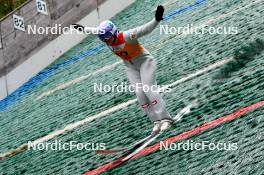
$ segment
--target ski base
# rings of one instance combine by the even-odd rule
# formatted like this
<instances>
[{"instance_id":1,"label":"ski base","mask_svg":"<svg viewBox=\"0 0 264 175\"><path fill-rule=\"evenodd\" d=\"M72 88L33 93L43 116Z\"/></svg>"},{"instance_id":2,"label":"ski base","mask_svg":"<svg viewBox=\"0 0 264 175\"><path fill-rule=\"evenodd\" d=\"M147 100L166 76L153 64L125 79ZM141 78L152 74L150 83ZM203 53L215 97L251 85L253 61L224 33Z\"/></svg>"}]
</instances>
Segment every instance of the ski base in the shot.
<instances>
[{"instance_id":1,"label":"ski base","mask_svg":"<svg viewBox=\"0 0 264 175\"><path fill-rule=\"evenodd\" d=\"M142 139L135 143L130 146L121 148L113 149L108 149L96 150L96 153L101 154L113 154L115 153L127 151L135 149L139 146L144 142L152 138L153 137L153 133L152 135L150 135Z\"/></svg>"}]
</instances>

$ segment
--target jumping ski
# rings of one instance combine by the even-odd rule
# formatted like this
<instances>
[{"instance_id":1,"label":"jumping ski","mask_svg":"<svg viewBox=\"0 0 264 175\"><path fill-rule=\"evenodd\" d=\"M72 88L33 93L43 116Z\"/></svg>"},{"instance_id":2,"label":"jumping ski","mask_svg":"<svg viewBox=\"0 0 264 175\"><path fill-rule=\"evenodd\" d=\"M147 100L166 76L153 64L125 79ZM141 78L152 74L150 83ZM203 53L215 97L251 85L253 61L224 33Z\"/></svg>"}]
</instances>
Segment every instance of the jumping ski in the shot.
<instances>
[{"instance_id":1,"label":"jumping ski","mask_svg":"<svg viewBox=\"0 0 264 175\"><path fill-rule=\"evenodd\" d=\"M125 156L124 160L127 160L134 156L137 153L146 147L158 137L158 136L163 133L152 133L152 134L144 138L129 146L125 147L109 149L96 150L96 153L101 154L112 154L120 152L125 152L124 156ZM177 114L173 119L174 122L178 122L184 115L188 114L191 110L191 108L195 107L197 105L197 101L193 101L185 107L179 112Z\"/></svg>"},{"instance_id":2,"label":"jumping ski","mask_svg":"<svg viewBox=\"0 0 264 175\"><path fill-rule=\"evenodd\" d=\"M121 148L108 149L96 150L96 153L101 154L111 154L121 152L132 150L136 149L141 145L145 143L143 142L146 142L155 136L155 134L152 134L144 138L129 146Z\"/></svg>"}]
</instances>

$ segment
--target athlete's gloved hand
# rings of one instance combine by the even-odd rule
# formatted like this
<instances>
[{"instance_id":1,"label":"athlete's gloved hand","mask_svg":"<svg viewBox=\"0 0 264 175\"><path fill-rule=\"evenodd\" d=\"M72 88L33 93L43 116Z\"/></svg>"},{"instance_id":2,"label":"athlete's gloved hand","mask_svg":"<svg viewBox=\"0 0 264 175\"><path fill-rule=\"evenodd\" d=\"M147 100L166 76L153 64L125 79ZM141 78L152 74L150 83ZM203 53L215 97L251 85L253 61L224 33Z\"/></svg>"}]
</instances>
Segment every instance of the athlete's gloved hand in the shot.
<instances>
[{"instance_id":1,"label":"athlete's gloved hand","mask_svg":"<svg viewBox=\"0 0 264 175\"><path fill-rule=\"evenodd\" d=\"M155 16L156 21L161 22L159 21L163 20L164 8L162 5L161 5L160 4L157 8Z\"/></svg>"},{"instance_id":2,"label":"athlete's gloved hand","mask_svg":"<svg viewBox=\"0 0 264 175\"><path fill-rule=\"evenodd\" d=\"M71 25L73 28L82 32L84 31L85 27L79 24L71 24Z\"/></svg>"}]
</instances>

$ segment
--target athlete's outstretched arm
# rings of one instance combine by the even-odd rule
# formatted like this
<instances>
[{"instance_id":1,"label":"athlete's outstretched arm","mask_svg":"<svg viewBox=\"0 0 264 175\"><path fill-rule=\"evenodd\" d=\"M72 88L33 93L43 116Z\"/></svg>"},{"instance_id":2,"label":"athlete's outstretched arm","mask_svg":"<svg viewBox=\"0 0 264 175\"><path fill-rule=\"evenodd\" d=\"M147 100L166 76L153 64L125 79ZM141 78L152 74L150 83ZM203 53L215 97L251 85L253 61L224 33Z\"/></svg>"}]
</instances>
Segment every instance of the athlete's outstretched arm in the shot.
<instances>
[{"instance_id":1,"label":"athlete's outstretched arm","mask_svg":"<svg viewBox=\"0 0 264 175\"><path fill-rule=\"evenodd\" d=\"M159 23L159 22L155 20L157 19L152 19L151 21L143 25L131 30L132 31L133 31L136 37L139 38L143 36L152 32Z\"/></svg>"},{"instance_id":2,"label":"athlete's outstretched arm","mask_svg":"<svg viewBox=\"0 0 264 175\"><path fill-rule=\"evenodd\" d=\"M141 26L137 27L133 29L127 31L123 33L129 37L124 37L131 41L141 37L152 32L159 23L163 18L164 8L163 6L158 6L155 14L155 18L149 22Z\"/></svg>"}]
</instances>

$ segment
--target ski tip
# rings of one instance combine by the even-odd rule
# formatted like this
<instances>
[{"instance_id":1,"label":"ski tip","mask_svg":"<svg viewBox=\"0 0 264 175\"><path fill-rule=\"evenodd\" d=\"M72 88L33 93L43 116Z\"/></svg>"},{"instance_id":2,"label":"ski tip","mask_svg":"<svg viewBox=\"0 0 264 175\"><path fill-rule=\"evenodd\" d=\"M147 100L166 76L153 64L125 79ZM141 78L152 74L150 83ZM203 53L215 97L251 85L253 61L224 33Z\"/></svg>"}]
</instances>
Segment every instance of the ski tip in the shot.
<instances>
[{"instance_id":1,"label":"ski tip","mask_svg":"<svg viewBox=\"0 0 264 175\"><path fill-rule=\"evenodd\" d=\"M127 155L129 156L127 156L120 160L123 162L127 161L133 157L134 156Z\"/></svg>"}]
</instances>

